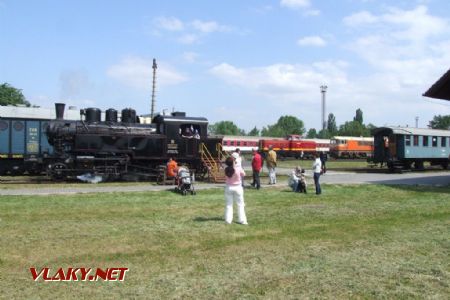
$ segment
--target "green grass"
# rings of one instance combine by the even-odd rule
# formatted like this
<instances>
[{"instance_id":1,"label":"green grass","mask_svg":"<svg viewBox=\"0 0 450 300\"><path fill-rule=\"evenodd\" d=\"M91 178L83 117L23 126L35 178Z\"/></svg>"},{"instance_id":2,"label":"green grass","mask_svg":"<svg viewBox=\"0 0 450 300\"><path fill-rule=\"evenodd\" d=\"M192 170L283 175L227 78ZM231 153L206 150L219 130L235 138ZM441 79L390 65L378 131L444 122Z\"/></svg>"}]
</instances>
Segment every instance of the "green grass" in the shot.
<instances>
[{"instance_id":1,"label":"green grass","mask_svg":"<svg viewBox=\"0 0 450 300\"><path fill-rule=\"evenodd\" d=\"M197 196L183 196L170 192L122 193L31 197L0 197L0 296L6 299L111 298L152 298L156 299L179 298L207 299L264 298L274 299L297 298L429 298L446 299L450 293L450 235L450 188L363 186L337 186L323 185L324 194L320 196L296 194L284 189L246 190L247 211L249 226L234 224L228 226L222 221L224 196L221 189L199 191ZM125 282L33 282L29 270L31 266L40 267L130 267Z\"/></svg>"}]
</instances>

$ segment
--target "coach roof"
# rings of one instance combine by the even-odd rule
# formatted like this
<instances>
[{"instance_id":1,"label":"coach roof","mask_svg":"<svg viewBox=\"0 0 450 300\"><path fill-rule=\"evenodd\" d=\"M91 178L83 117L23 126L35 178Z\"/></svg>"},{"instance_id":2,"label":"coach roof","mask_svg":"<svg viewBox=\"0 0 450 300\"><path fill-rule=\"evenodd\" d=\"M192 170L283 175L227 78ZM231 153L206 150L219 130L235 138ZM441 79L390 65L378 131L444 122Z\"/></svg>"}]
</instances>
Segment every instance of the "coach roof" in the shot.
<instances>
[{"instance_id":1,"label":"coach roof","mask_svg":"<svg viewBox=\"0 0 450 300\"><path fill-rule=\"evenodd\" d=\"M433 136L450 136L450 131L448 130L434 129L423 128L403 127L394 127L389 126L385 127L381 127L373 129L372 132L373 135L379 134L380 132L387 131L394 133L392 134L407 135L412 135Z\"/></svg>"}]
</instances>

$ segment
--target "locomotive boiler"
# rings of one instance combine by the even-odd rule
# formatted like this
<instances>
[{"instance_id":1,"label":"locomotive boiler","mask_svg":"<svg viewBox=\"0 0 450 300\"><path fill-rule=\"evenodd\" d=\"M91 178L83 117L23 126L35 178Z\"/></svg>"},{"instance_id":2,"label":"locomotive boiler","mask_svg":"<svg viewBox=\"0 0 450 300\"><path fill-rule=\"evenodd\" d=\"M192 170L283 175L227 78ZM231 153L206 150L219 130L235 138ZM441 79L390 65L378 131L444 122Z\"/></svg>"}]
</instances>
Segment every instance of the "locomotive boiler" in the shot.
<instances>
[{"instance_id":1,"label":"locomotive boiler","mask_svg":"<svg viewBox=\"0 0 450 300\"><path fill-rule=\"evenodd\" d=\"M184 164L194 171L200 173L205 172L199 153L199 145L207 139L207 128L208 122L206 118L186 117L185 113L179 112L174 112L170 115L158 115L154 117L151 124L141 124L135 110L130 108L123 109L119 120L118 111L111 109L106 110L102 119L102 112L96 108L88 108L80 111L80 121L63 120L64 104L55 104L57 119L49 122L47 130L48 141L54 148L55 158L48 167L48 172L54 179L62 179L87 174L101 176L103 180L110 179L140 179L160 176L165 164L169 158L173 158L178 162Z\"/></svg>"}]
</instances>

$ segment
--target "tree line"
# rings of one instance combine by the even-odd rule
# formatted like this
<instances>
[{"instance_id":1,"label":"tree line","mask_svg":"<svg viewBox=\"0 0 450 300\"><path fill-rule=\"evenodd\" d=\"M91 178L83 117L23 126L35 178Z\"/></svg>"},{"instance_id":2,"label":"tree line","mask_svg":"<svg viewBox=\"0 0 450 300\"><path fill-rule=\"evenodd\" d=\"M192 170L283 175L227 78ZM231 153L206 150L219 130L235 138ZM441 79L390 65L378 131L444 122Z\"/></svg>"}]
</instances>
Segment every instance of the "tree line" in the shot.
<instances>
[{"instance_id":1,"label":"tree line","mask_svg":"<svg viewBox=\"0 0 450 300\"><path fill-rule=\"evenodd\" d=\"M307 132L304 126L304 122L300 119L294 116L288 115L280 117L275 124L266 126L259 130L256 126L248 132L246 132L231 121L221 121L210 125L209 130L212 134L221 135L238 135L270 137L285 137L290 134L296 134L301 135L307 138L317 138L328 139L334 136L358 136L367 137L371 136L371 130L377 127L373 123L365 124L363 121L363 112L359 107L355 113L353 120L345 122L337 127L335 115L331 112L328 116L326 128L318 131L314 128L310 128ZM450 130L450 115L436 115L429 123L428 127L434 129L439 129Z\"/></svg>"},{"instance_id":2,"label":"tree line","mask_svg":"<svg viewBox=\"0 0 450 300\"><path fill-rule=\"evenodd\" d=\"M338 127L336 121L334 114L330 113L328 116L327 127L319 131L314 128L310 128L307 132L304 126L304 122L300 119L294 116L288 115L280 117L276 123L271 125L266 126L259 130L256 126L248 132L246 132L231 121L220 121L209 126L209 129L212 134L225 135L239 135L273 137L285 137L290 134L294 134L304 136L308 138L322 138L327 139L336 136L370 136L370 131L376 127L372 124L363 124L363 114L362 110L358 108L352 121L348 121Z\"/></svg>"},{"instance_id":3,"label":"tree line","mask_svg":"<svg viewBox=\"0 0 450 300\"><path fill-rule=\"evenodd\" d=\"M265 126L260 131L256 126L248 132L240 128L231 121L222 121L209 125L209 130L212 134L223 135L237 135L258 136L285 137L290 134L296 134L305 136L308 138L329 138L335 136L369 136L372 129L376 127L374 124L364 124L363 119L363 111L358 108L352 121L347 121L338 127L333 112L328 115L327 125L326 129L318 131L314 128L310 128L307 132L304 126L304 122L300 119L292 115L281 116L275 124ZM7 83L0 84L0 106L11 105L15 106L20 105L31 106L23 94L21 90L14 87ZM436 115L429 123L428 128L450 130L450 115Z\"/></svg>"}]
</instances>

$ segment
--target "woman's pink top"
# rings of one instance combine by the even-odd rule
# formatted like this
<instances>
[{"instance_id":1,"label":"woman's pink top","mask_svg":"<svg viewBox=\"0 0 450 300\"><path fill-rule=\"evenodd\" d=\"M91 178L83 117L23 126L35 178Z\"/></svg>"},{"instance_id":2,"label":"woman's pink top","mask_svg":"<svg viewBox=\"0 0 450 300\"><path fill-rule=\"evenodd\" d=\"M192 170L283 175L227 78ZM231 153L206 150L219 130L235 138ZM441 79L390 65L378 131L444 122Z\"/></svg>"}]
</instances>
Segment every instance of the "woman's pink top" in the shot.
<instances>
[{"instance_id":1,"label":"woman's pink top","mask_svg":"<svg viewBox=\"0 0 450 300\"><path fill-rule=\"evenodd\" d=\"M226 178L226 185L231 186L241 185L242 184L241 179L242 176L245 176L245 172L244 171L241 167L235 166L234 167L235 172L234 173L231 177L225 176Z\"/></svg>"}]
</instances>

